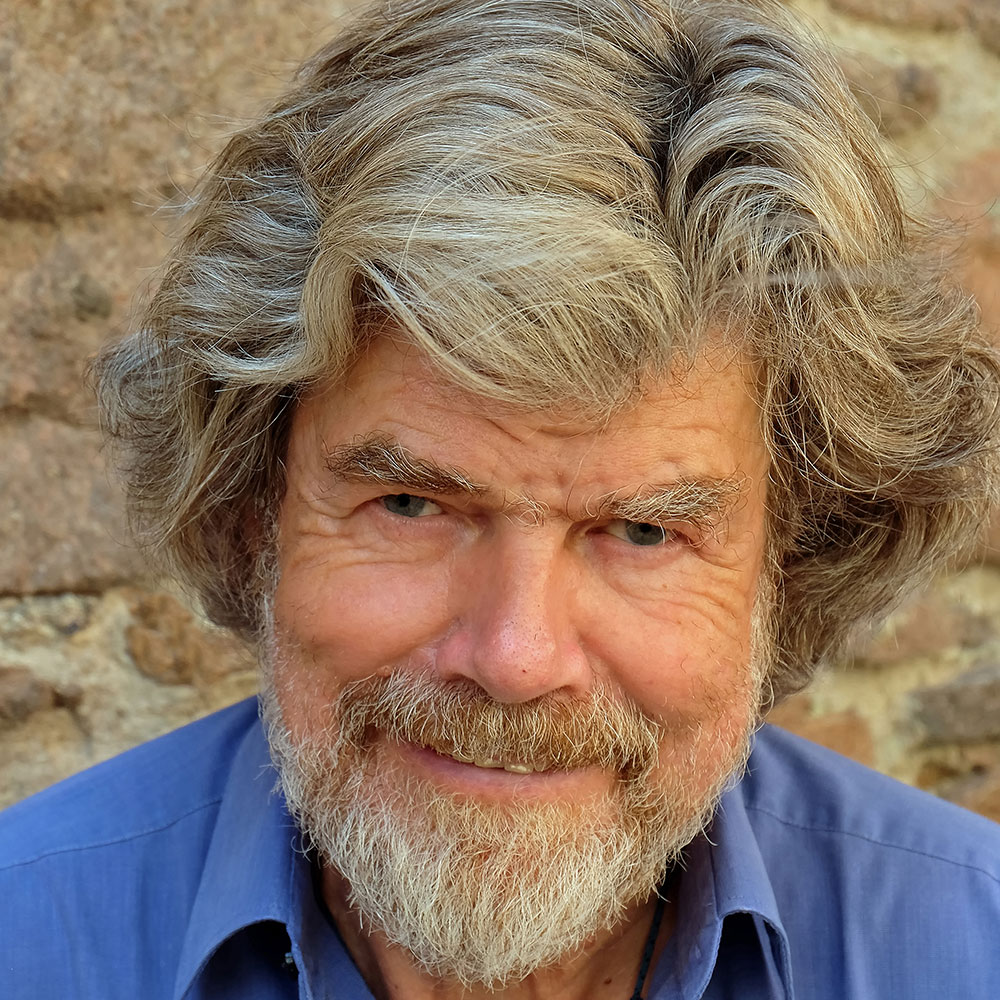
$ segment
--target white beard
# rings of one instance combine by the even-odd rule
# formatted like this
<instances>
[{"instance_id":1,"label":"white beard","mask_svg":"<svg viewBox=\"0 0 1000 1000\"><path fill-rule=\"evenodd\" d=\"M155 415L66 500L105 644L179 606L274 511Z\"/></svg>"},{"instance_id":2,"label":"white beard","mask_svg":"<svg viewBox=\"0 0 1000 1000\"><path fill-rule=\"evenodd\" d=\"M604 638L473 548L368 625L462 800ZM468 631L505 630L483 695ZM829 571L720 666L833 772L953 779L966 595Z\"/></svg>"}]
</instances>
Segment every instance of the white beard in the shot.
<instances>
[{"instance_id":1,"label":"white beard","mask_svg":"<svg viewBox=\"0 0 1000 1000\"><path fill-rule=\"evenodd\" d=\"M459 745L472 757L485 745L511 745L522 732L531 744L505 759L537 760L550 730L561 730L552 708L489 704L473 723L440 721L453 702L466 700L461 691L423 675L398 672L382 683L374 701L351 702L368 681L347 687L331 710L329 729L296 742L284 724L273 682L275 658L285 653L272 645L272 670L265 670L262 699L272 754L290 811L321 858L344 878L362 925L381 930L391 943L404 947L431 976L497 989L571 956L599 931L614 926L628 906L647 898L711 818L723 790L744 768L756 719L757 680L739 725L680 735L676 752L662 726L629 707L616 706L600 693L580 713L583 729L602 734L595 740L577 730L552 754L557 766L572 766L566 755L617 767L622 777L600 802L484 801L455 794L445 796L431 782L399 774L383 763L365 735L373 730L448 750ZM631 727L631 735L622 747L607 736ZM711 759L715 774L691 779ZM423 716L428 697L446 703Z\"/></svg>"}]
</instances>

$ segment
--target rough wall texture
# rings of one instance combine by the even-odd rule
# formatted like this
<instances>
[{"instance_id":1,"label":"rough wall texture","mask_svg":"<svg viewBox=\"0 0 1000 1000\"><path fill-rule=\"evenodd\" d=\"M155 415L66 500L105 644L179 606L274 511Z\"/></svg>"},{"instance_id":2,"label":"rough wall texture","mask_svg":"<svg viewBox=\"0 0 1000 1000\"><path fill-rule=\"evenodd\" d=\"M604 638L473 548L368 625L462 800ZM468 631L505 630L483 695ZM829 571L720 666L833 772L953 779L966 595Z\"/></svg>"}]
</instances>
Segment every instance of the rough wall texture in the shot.
<instances>
[{"instance_id":1,"label":"rough wall texture","mask_svg":"<svg viewBox=\"0 0 1000 1000\"><path fill-rule=\"evenodd\" d=\"M127 548L119 494L107 476L81 371L86 356L125 325L131 298L163 254L169 222L153 210L181 199L228 129L278 91L296 63L329 33L344 1L240 0L43 0L30 4L7 1L0 40L0 283L0 644L0 804L15 800L61 777L254 691L251 659L226 635L202 623L172 591L145 576L141 560ZM860 760L1000 819L1000 521L976 564L958 571L898 614L846 662L774 712L775 720ZM961 277L979 297L988 327L1000 329L1000 5L990 0L795 0L841 48L844 67L867 110L878 120L909 197L965 225Z\"/></svg>"}]
</instances>

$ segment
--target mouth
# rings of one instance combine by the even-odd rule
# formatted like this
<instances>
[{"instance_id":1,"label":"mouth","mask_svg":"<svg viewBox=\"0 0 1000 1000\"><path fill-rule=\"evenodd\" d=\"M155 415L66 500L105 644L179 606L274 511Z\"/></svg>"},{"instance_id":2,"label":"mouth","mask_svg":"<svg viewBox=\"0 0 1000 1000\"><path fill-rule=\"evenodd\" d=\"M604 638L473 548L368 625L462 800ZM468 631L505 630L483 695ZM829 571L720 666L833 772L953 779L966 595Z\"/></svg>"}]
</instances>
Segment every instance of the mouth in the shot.
<instances>
[{"instance_id":1,"label":"mouth","mask_svg":"<svg viewBox=\"0 0 1000 1000\"><path fill-rule=\"evenodd\" d=\"M480 750L478 754L452 745L435 745L425 740L413 741L395 739L389 741L390 753L400 757L408 769L412 768L449 792L503 799L513 796L519 799L563 800L569 795L576 801L596 794L605 795L610 778L606 770L596 767L564 768L549 759L518 759L498 753L494 756Z\"/></svg>"},{"instance_id":2,"label":"mouth","mask_svg":"<svg viewBox=\"0 0 1000 1000\"><path fill-rule=\"evenodd\" d=\"M443 751L433 747L424 747L442 757L454 760L462 764L469 765L479 768L497 770L501 769L510 773L524 775L543 772L549 769L543 765L536 765L529 763L510 761L501 761L486 757L471 757L459 751Z\"/></svg>"}]
</instances>

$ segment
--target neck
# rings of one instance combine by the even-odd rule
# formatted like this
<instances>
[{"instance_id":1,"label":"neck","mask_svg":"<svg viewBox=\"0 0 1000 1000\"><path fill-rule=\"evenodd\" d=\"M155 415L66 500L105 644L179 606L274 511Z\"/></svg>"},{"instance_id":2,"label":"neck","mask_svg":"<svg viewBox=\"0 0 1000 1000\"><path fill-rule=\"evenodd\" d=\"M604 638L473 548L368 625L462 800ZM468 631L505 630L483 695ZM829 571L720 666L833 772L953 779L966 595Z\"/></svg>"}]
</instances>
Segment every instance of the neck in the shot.
<instances>
[{"instance_id":1,"label":"neck","mask_svg":"<svg viewBox=\"0 0 1000 1000\"><path fill-rule=\"evenodd\" d=\"M556 965L539 970L520 982L501 989L491 990L484 986L465 987L455 981L433 977L417 964L406 950L390 943L378 929L362 928L357 912L347 904L348 890L340 875L324 867L321 878L322 895L344 942L360 972L377 1000L542 1000L629 1000L634 990L656 910L656 897L633 905L614 928L598 933L578 952ZM654 963L673 930L676 913L673 903L667 902L664 908L652 956Z\"/></svg>"}]
</instances>

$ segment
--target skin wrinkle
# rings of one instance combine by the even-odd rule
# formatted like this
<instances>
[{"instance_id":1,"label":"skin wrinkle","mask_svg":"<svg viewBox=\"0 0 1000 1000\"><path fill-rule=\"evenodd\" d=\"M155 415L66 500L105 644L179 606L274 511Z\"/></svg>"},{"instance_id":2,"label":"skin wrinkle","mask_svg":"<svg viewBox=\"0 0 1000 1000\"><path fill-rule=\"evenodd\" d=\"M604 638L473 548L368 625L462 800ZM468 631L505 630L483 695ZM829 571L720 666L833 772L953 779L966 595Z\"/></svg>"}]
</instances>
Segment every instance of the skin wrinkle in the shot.
<instances>
[{"instance_id":1,"label":"skin wrinkle","mask_svg":"<svg viewBox=\"0 0 1000 1000\"><path fill-rule=\"evenodd\" d=\"M384 434L370 434L326 450L324 467L334 478L353 484L375 484L393 488L406 493L490 499L490 487L472 481L462 470L444 467L431 460L416 456L398 441ZM747 487L744 475L708 480L680 479L676 482L618 489L584 501L583 510L593 520L614 519L653 524L669 521L685 521L706 533L720 525L732 503L743 495ZM499 502L501 512L527 526L542 526L550 515L549 505L529 495L505 490Z\"/></svg>"},{"instance_id":2,"label":"skin wrinkle","mask_svg":"<svg viewBox=\"0 0 1000 1000\"><path fill-rule=\"evenodd\" d=\"M617 417L567 437L543 432L560 413L515 412L456 392L446 380L423 378L431 363L387 340L375 345L349 376L348 392L317 391L295 412L279 531L279 567L272 614L273 717L284 727L271 733L289 802L329 863L325 890L346 941L400 986L389 995L418 996L423 988L394 964L398 943L426 970L476 986L506 981L514 996L555 995L566 954L585 956L581 941L600 941L599 971L619 961L631 970L642 941L621 952L617 913L642 926L661 867L702 827L721 789L742 768L747 736L755 726L767 661L769 591L755 601L755 580L764 565L762 539L768 461L744 367L707 356L689 370L683 392L670 377ZM693 481L714 484L707 508L733 522L726 544L713 536L697 547L677 537L652 547L630 544L568 495L631 500L639 483L657 483L683 473L671 488L691 498ZM403 445L407 467L443 486L441 471L487 489L418 517L402 517L381 503L386 495L412 486L384 480L386 442L396 477ZM603 712L611 731L585 733L593 697L649 719L660 735L648 782L629 780L632 763L615 746L638 748L625 721ZM436 756L413 756L412 745L543 767L530 777L485 769L487 779L437 770ZM510 521L502 500L527 493L559 513L530 528ZM351 739L338 734L338 718L354 691L362 693ZM363 450L364 463L347 462L335 442ZM384 685L399 687L387 704L376 692ZM584 977L577 995L598 995ZM361 921L371 936L351 937Z\"/></svg>"}]
</instances>

